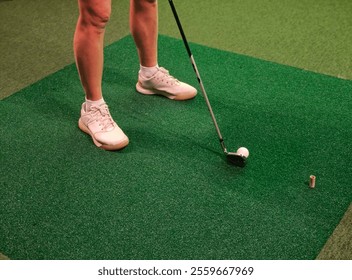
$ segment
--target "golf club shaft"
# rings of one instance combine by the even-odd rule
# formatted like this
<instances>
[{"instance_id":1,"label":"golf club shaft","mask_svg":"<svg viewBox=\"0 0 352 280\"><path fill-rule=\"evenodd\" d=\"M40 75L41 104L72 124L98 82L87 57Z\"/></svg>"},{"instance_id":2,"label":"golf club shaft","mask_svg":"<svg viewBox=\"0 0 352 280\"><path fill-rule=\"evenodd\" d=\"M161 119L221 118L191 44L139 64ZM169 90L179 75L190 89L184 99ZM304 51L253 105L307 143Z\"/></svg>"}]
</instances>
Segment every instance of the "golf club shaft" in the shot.
<instances>
[{"instance_id":1,"label":"golf club shaft","mask_svg":"<svg viewBox=\"0 0 352 280\"><path fill-rule=\"evenodd\" d=\"M228 153L222 136L218 125L206 92L195 61L187 40L180 21L177 13L176 9L172 0L168 0L175 19L180 33L189 57L198 81L203 95L207 105L209 111L213 122L215 126L220 142L222 148L224 152L224 153Z\"/></svg>"}]
</instances>

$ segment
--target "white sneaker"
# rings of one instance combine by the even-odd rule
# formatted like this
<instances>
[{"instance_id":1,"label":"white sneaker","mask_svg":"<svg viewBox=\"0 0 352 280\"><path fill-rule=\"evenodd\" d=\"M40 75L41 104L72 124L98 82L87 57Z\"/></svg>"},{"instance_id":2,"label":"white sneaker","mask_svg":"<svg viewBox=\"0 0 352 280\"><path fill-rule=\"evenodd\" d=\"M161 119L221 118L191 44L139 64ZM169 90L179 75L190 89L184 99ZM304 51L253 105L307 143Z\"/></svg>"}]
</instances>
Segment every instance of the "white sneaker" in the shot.
<instances>
[{"instance_id":1,"label":"white sneaker","mask_svg":"<svg viewBox=\"0 0 352 280\"><path fill-rule=\"evenodd\" d=\"M198 91L193 87L189 85L178 80L169 74L169 71L162 67L158 67L158 71L150 78L145 78L139 72L138 83L136 84L136 88L138 92L144 94L151 95L155 94L164 96L170 99L177 100L185 100L190 99L195 97Z\"/></svg>"},{"instance_id":2,"label":"white sneaker","mask_svg":"<svg viewBox=\"0 0 352 280\"><path fill-rule=\"evenodd\" d=\"M118 150L123 148L128 145L129 141L128 137L124 133L114 121L111 116L108 107L106 103L102 103L101 105L97 106L91 106L87 112L87 107L86 103L82 103L81 116L78 123L80 129L84 132L88 134L92 137L93 141L96 146L106 150Z\"/></svg>"}]
</instances>

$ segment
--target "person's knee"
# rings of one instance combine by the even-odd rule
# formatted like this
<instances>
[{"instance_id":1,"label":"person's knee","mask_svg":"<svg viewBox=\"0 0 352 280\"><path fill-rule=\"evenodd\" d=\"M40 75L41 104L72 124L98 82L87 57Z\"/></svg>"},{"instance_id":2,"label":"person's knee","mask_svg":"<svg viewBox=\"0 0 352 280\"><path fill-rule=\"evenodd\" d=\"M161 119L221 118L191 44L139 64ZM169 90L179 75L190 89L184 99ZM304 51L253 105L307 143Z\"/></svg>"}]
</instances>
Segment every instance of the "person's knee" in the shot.
<instances>
[{"instance_id":1,"label":"person's knee","mask_svg":"<svg viewBox=\"0 0 352 280\"><path fill-rule=\"evenodd\" d=\"M156 0L132 0L139 3L155 3L158 1Z\"/></svg>"},{"instance_id":2,"label":"person's knee","mask_svg":"<svg viewBox=\"0 0 352 280\"><path fill-rule=\"evenodd\" d=\"M101 1L103 3L91 3L96 1L84 1L80 0L84 3L81 4L80 14L81 18L86 25L90 25L103 30L109 21L111 13L111 5L109 1L104 1L107 2Z\"/></svg>"},{"instance_id":3,"label":"person's knee","mask_svg":"<svg viewBox=\"0 0 352 280\"><path fill-rule=\"evenodd\" d=\"M133 4L137 6L145 7L148 6L146 7L151 6L156 6L157 4L157 0L132 0Z\"/></svg>"}]
</instances>

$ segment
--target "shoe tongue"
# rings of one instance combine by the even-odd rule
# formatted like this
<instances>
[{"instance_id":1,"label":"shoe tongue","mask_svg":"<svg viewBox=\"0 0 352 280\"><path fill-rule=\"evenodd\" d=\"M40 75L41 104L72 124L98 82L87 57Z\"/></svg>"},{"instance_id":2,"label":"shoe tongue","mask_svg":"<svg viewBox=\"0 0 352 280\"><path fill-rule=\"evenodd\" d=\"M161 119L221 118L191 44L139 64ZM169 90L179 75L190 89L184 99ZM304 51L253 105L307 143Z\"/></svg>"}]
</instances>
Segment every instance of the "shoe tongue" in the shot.
<instances>
[{"instance_id":1,"label":"shoe tongue","mask_svg":"<svg viewBox=\"0 0 352 280\"><path fill-rule=\"evenodd\" d=\"M87 98L87 95L85 98L85 103L87 112L89 109L90 111L90 107L95 106L95 107L99 107L103 104L105 104L105 101L103 97L99 98L101 99L96 100L92 100Z\"/></svg>"},{"instance_id":2,"label":"shoe tongue","mask_svg":"<svg viewBox=\"0 0 352 280\"><path fill-rule=\"evenodd\" d=\"M106 131L110 131L114 130L114 126L115 127L113 119L111 117L107 106L103 106L107 103L103 102L99 104L101 105L90 104L86 103L86 110L89 111L93 110L96 111L100 111L99 113L99 117L104 125L104 130Z\"/></svg>"},{"instance_id":3,"label":"shoe tongue","mask_svg":"<svg viewBox=\"0 0 352 280\"><path fill-rule=\"evenodd\" d=\"M110 115L108 110L104 110L100 113L102 113L102 117L105 119L103 121L105 128L106 131L112 131L114 128L114 122Z\"/></svg>"},{"instance_id":4,"label":"shoe tongue","mask_svg":"<svg viewBox=\"0 0 352 280\"><path fill-rule=\"evenodd\" d=\"M86 111L90 111L91 109L91 108L95 107L96 108L101 108L101 106L102 106L106 103L104 102L103 102L99 104L100 103L95 104L95 103L86 102Z\"/></svg>"}]
</instances>

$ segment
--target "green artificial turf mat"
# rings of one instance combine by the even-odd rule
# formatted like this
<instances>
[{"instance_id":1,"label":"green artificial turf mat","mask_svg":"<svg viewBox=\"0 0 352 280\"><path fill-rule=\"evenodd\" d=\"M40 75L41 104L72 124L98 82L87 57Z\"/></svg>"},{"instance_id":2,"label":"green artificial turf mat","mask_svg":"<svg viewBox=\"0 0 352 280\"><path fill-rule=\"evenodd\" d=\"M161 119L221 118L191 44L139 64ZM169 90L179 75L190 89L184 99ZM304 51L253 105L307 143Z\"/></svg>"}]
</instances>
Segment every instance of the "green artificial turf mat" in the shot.
<instances>
[{"instance_id":1,"label":"green artificial turf mat","mask_svg":"<svg viewBox=\"0 0 352 280\"><path fill-rule=\"evenodd\" d=\"M234 151L240 146L246 146L250 152L249 164L242 169L229 165L224 159L213 125L201 94L196 99L186 102L177 102L155 96L144 96L135 92L138 64L135 48L131 37L127 37L105 48L105 63L103 83L105 98L115 119L131 140L130 145L121 152L107 152L96 148L89 137L78 129L77 124L81 102L84 98L75 66L71 65L5 99L0 102L1 129L0 244L0 251L11 259L314 259L317 255L349 206L352 198L350 156L352 130L350 114L352 82L193 44L192 48L212 105L229 150ZM198 86L181 40L160 36L159 63L172 71L179 79ZM316 189L308 189L308 180L311 173L317 176Z\"/></svg>"}]
</instances>

